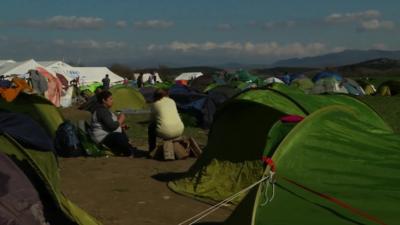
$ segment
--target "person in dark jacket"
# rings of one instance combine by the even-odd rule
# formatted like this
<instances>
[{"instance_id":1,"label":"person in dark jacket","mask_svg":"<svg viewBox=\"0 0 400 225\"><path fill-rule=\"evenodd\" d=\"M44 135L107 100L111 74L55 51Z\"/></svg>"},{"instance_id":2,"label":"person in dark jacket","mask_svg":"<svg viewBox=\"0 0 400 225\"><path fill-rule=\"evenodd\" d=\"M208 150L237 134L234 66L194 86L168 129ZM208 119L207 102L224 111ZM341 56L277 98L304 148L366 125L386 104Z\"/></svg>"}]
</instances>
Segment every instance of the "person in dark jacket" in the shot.
<instances>
[{"instance_id":1,"label":"person in dark jacket","mask_svg":"<svg viewBox=\"0 0 400 225\"><path fill-rule=\"evenodd\" d=\"M100 86L95 89L95 94L87 99L87 101L79 106L78 109L83 110L89 111L89 112L93 113L97 107L98 105L97 96L103 91L103 87L101 86Z\"/></svg>"},{"instance_id":2,"label":"person in dark jacket","mask_svg":"<svg viewBox=\"0 0 400 225\"><path fill-rule=\"evenodd\" d=\"M108 90L110 87L110 81L108 73L107 75L106 73L105 78L102 79L103 87L104 90Z\"/></svg>"},{"instance_id":3,"label":"person in dark jacket","mask_svg":"<svg viewBox=\"0 0 400 225\"><path fill-rule=\"evenodd\" d=\"M99 144L103 144L114 151L117 154L125 156L132 156L136 148L132 147L127 136L124 131L127 127L124 124L125 120L125 116L122 112L118 116L111 112L110 109L113 105L113 101L111 92L105 90L97 95L97 100L98 104L92 115L91 122L91 129L90 133L92 138L95 142Z\"/></svg>"}]
</instances>

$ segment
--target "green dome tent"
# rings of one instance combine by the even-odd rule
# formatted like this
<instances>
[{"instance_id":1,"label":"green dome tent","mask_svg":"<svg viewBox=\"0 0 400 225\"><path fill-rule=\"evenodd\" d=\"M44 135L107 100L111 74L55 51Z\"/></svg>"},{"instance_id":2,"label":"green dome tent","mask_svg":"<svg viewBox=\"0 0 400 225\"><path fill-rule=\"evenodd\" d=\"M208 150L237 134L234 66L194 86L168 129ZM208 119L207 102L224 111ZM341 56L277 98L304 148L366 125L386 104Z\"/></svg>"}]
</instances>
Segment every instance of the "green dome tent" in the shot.
<instances>
[{"instance_id":1,"label":"green dome tent","mask_svg":"<svg viewBox=\"0 0 400 225\"><path fill-rule=\"evenodd\" d=\"M43 126L47 132L50 136L55 137L55 133L59 125L64 122L64 119L60 112L51 102L44 98L40 96L36 95L29 95L22 92L15 100L11 102L7 102L0 98L0 109L4 109L9 111L22 113L29 116Z\"/></svg>"},{"instance_id":2,"label":"green dome tent","mask_svg":"<svg viewBox=\"0 0 400 225\"><path fill-rule=\"evenodd\" d=\"M314 86L314 84L311 79L310 79L306 77L302 77L294 80L290 83L290 86L298 88L302 90L306 93L310 93Z\"/></svg>"},{"instance_id":3,"label":"green dome tent","mask_svg":"<svg viewBox=\"0 0 400 225\"><path fill-rule=\"evenodd\" d=\"M247 82L256 82L258 81L258 77L252 74L247 71L243 70L240 70L235 73L234 72L234 77L237 77L240 81Z\"/></svg>"},{"instance_id":4,"label":"green dome tent","mask_svg":"<svg viewBox=\"0 0 400 225\"><path fill-rule=\"evenodd\" d=\"M378 91L379 95L384 96L392 96L400 94L400 81L395 80L391 80L383 83L379 86Z\"/></svg>"},{"instance_id":5,"label":"green dome tent","mask_svg":"<svg viewBox=\"0 0 400 225\"><path fill-rule=\"evenodd\" d=\"M25 148L14 139L6 134L0 134L0 152L5 154L15 162L30 180L40 194L41 200L44 204L45 208L45 216L51 224L86 225L99 225L102 224L89 215L66 198L61 191L60 180L60 176L58 172L58 163L53 152L40 149L31 149Z\"/></svg>"},{"instance_id":6,"label":"green dome tent","mask_svg":"<svg viewBox=\"0 0 400 225\"><path fill-rule=\"evenodd\" d=\"M97 87L99 87L103 86L103 84L99 82L95 82L89 85L87 85L81 86L79 87L80 91L84 91L87 90L91 92L92 93L94 93Z\"/></svg>"},{"instance_id":7,"label":"green dome tent","mask_svg":"<svg viewBox=\"0 0 400 225\"><path fill-rule=\"evenodd\" d=\"M359 120L355 112L347 107L341 106L331 106L316 111L294 127L278 146L263 155L269 155L274 163L275 173L275 191L274 198L266 205L266 188L265 183L252 190L234 211L224 224L250 224L254 225L271 224L291 225L296 224L325 224L329 225L344 224L397 224L400 219L398 208L398 200L400 196L400 136L389 131ZM272 166L266 166L263 178L271 174ZM269 191L271 195L271 184Z\"/></svg>"},{"instance_id":8,"label":"green dome tent","mask_svg":"<svg viewBox=\"0 0 400 225\"><path fill-rule=\"evenodd\" d=\"M367 80L365 79L360 79L355 81L362 87L365 92L365 95L374 95L377 91L374 85Z\"/></svg>"},{"instance_id":9,"label":"green dome tent","mask_svg":"<svg viewBox=\"0 0 400 225\"><path fill-rule=\"evenodd\" d=\"M260 160L263 152L268 148L268 143L273 141L267 138L270 130L281 117L287 115L297 115L305 117L316 110L332 105L342 105L353 110L361 121L369 121L377 127L388 132L393 131L373 110L363 103L352 97L343 95L308 95L284 85L278 85L281 90L271 89L259 89L251 90L241 93L234 99L225 103L216 114L209 135L207 145L200 159L196 161L183 178L169 182L168 185L173 191L207 201L220 201L253 183L261 177L263 168ZM241 199L235 199L236 204Z\"/></svg>"},{"instance_id":10,"label":"green dome tent","mask_svg":"<svg viewBox=\"0 0 400 225\"><path fill-rule=\"evenodd\" d=\"M115 86L110 89L111 94L112 92L113 98L113 103L112 110L114 111L118 110L121 111L132 111L141 110L146 108L146 102L143 96L139 91L132 88L121 85L122 86Z\"/></svg>"}]
</instances>

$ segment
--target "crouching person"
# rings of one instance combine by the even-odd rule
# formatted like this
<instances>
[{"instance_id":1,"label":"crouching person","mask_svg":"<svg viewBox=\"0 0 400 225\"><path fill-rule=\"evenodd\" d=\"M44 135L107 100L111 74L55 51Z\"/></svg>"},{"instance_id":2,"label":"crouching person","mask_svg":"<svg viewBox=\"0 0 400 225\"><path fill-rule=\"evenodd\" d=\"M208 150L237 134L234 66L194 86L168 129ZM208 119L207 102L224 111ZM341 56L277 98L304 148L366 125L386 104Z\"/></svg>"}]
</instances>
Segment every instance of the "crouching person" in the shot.
<instances>
[{"instance_id":1,"label":"crouching person","mask_svg":"<svg viewBox=\"0 0 400 225\"><path fill-rule=\"evenodd\" d=\"M107 91L103 91L97 95L97 105L92 115L91 122L91 136L94 141L99 144L103 144L109 148L118 155L129 156L133 156L135 148L130 145L129 140L123 129L125 120L125 115L121 113L117 116L109 110L113 104L113 100L111 92Z\"/></svg>"},{"instance_id":2,"label":"crouching person","mask_svg":"<svg viewBox=\"0 0 400 225\"><path fill-rule=\"evenodd\" d=\"M172 139L179 137L183 134L184 129L184 125L180 117L178 112L177 107L173 99L169 98L167 91L161 89L157 89L154 94L154 101L151 105L151 121L148 128L148 137L149 153L156 149L156 142L157 136L165 140Z\"/></svg>"}]
</instances>

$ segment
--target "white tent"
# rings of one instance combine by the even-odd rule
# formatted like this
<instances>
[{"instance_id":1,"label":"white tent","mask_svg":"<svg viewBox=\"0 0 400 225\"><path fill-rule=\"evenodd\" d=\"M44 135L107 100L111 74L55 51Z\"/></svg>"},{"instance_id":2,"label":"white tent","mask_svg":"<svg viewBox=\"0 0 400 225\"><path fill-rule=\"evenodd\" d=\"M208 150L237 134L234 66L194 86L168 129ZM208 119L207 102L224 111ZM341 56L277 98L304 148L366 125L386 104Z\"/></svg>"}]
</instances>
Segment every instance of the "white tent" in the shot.
<instances>
[{"instance_id":1,"label":"white tent","mask_svg":"<svg viewBox=\"0 0 400 225\"><path fill-rule=\"evenodd\" d=\"M147 82L149 81L151 76L152 76L154 75L150 73L144 73L142 77L143 81L143 82ZM157 77L156 78L156 82L158 83L162 83L163 82L158 73L157 72L153 74ZM134 73L134 80L138 80L139 76L140 78L140 73Z\"/></svg>"},{"instance_id":2,"label":"white tent","mask_svg":"<svg viewBox=\"0 0 400 225\"><path fill-rule=\"evenodd\" d=\"M35 60L31 59L23 62L7 62L0 66L0 74L3 75L12 75L14 74L19 75L23 75L27 74L29 70L35 69L38 67L43 67L42 65L38 64Z\"/></svg>"},{"instance_id":3,"label":"white tent","mask_svg":"<svg viewBox=\"0 0 400 225\"><path fill-rule=\"evenodd\" d=\"M280 83L284 83L283 81L278 78L274 77L270 77L266 79L265 78L264 83L267 84Z\"/></svg>"},{"instance_id":4,"label":"white tent","mask_svg":"<svg viewBox=\"0 0 400 225\"><path fill-rule=\"evenodd\" d=\"M315 83L313 88L311 91L312 94L332 93L348 93L347 89L343 86L341 85L339 81L338 81L334 78L322 78Z\"/></svg>"},{"instance_id":5,"label":"white tent","mask_svg":"<svg viewBox=\"0 0 400 225\"><path fill-rule=\"evenodd\" d=\"M5 64L12 63L16 63L16 61L12 60L0 60L0 66L4 65Z\"/></svg>"},{"instance_id":6,"label":"white tent","mask_svg":"<svg viewBox=\"0 0 400 225\"><path fill-rule=\"evenodd\" d=\"M203 73L199 72L185 72L187 73L182 73L174 79L177 80L192 80L198 77L203 76Z\"/></svg>"},{"instance_id":7,"label":"white tent","mask_svg":"<svg viewBox=\"0 0 400 225\"><path fill-rule=\"evenodd\" d=\"M38 63L42 65L45 69L54 72L52 73L57 73L62 75L70 82L80 76L80 74L79 70L75 69L75 67L73 67L61 61L39 61Z\"/></svg>"},{"instance_id":8,"label":"white tent","mask_svg":"<svg viewBox=\"0 0 400 225\"><path fill-rule=\"evenodd\" d=\"M89 85L97 82L101 83L106 74L110 75L109 76L110 82L111 85L119 83L122 83L124 79L118 75L109 70L108 68L104 67L73 67L78 71L79 71L80 76L79 80L81 86Z\"/></svg>"}]
</instances>

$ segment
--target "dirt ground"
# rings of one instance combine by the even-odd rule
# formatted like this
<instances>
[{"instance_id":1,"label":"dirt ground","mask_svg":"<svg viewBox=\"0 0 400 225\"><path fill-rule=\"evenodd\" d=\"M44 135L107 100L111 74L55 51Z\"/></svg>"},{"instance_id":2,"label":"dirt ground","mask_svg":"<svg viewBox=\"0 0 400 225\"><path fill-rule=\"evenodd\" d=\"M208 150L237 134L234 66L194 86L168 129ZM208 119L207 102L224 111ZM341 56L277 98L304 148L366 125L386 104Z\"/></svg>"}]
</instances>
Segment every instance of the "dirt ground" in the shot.
<instances>
[{"instance_id":1,"label":"dirt ground","mask_svg":"<svg viewBox=\"0 0 400 225\"><path fill-rule=\"evenodd\" d=\"M111 158L82 158L60 159L61 169L62 189L68 198L106 225L133 225L133 224L144 225L177 224L211 206L210 205L182 196L170 191L163 180L163 174L174 172L184 172L194 161L194 159L168 162L163 162L141 158L109 157ZM229 209L223 208L208 217L203 221L223 221L231 212Z\"/></svg>"},{"instance_id":2,"label":"dirt ground","mask_svg":"<svg viewBox=\"0 0 400 225\"><path fill-rule=\"evenodd\" d=\"M210 207L211 205L177 194L168 189L166 182L169 174L185 172L195 161L194 157L185 160L165 162L142 158L106 157L100 158L81 158L60 158L60 172L63 191L68 198L100 221L105 225L152 225L177 224ZM139 149L146 149L146 140L147 136L146 125L143 121L147 119L142 116L131 116L129 121L132 131L128 132L129 136L133 139ZM231 209L222 208L201 221L223 221L232 213ZM87 119L90 114L73 109L66 109L61 112L68 119L75 121L81 119ZM202 147L206 142L206 132L200 129L189 128L184 131L197 139Z\"/></svg>"}]
</instances>

